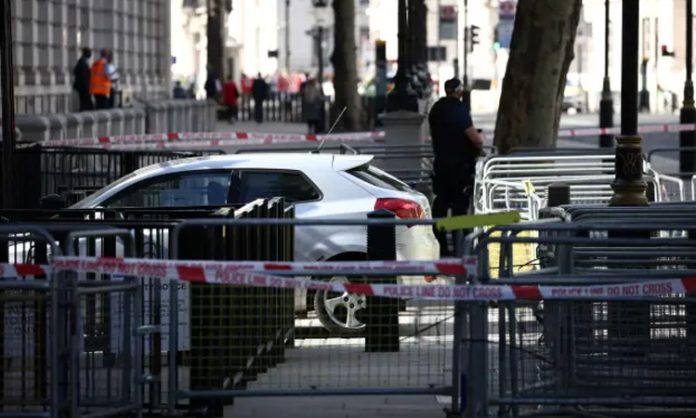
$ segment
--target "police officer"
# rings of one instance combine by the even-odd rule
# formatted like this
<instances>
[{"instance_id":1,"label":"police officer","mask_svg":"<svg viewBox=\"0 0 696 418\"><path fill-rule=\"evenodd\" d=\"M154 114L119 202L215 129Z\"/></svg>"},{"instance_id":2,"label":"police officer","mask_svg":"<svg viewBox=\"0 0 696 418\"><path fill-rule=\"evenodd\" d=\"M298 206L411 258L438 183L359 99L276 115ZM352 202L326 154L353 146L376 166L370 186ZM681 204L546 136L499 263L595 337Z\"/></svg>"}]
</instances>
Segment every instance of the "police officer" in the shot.
<instances>
[{"instance_id":1,"label":"police officer","mask_svg":"<svg viewBox=\"0 0 696 418\"><path fill-rule=\"evenodd\" d=\"M445 82L445 88L446 96L437 101L430 111L429 120L434 156L433 189L435 196L433 204L433 218L446 217L449 210L455 215L466 214L469 209L473 188L476 159L482 152L482 139L478 132L473 125L470 110L461 100L464 89L460 80L453 78ZM446 233L435 230L440 245L441 255L445 256L450 254L447 243Z\"/></svg>"}]
</instances>

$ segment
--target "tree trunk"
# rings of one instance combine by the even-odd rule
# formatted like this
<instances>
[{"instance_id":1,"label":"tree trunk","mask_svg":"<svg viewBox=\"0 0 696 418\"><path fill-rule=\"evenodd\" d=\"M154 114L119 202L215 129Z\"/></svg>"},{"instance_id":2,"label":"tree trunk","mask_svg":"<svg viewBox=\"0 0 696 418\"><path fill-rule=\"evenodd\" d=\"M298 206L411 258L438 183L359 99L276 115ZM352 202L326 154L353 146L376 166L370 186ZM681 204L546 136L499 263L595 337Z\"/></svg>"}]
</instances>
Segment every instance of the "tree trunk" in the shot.
<instances>
[{"instance_id":1,"label":"tree trunk","mask_svg":"<svg viewBox=\"0 0 696 418\"><path fill-rule=\"evenodd\" d=\"M357 89L358 82L356 56L355 27L355 1L333 0L332 5L335 19L334 42L335 47L331 59L334 70L334 79L335 101L333 113L336 118L345 106L347 109L338 125L346 131L360 130L362 123L362 108Z\"/></svg>"},{"instance_id":2,"label":"tree trunk","mask_svg":"<svg viewBox=\"0 0 696 418\"><path fill-rule=\"evenodd\" d=\"M574 44L583 0L519 0L511 44L510 54L504 79L495 130L495 144L500 153L507 153L512 147L555 147L567 72L574 57Z\"/></svg>"},{"instance_id":3,"label":"tree trunk","mask_svg":"<svg viewBox=\"0 0 696 418\"><path fill-rule=\"evenodd\" d=\"M224 46L223 33L224 23L223 19L226 15L223 11L225 0L207 0L207 60L209 68L214 72L221 82L225 79L226 75L223 74L224 66Z\"/></svg>"}]
</instances>

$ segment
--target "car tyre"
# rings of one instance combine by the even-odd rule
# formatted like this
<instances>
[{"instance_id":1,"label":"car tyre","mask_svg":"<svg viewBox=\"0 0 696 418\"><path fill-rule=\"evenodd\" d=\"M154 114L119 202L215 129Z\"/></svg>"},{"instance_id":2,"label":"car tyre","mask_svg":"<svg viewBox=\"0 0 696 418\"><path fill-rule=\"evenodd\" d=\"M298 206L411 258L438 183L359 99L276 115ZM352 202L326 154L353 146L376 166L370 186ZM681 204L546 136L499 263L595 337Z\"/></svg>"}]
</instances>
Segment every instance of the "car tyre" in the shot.
<instances>
[{"instance_id":1,"label":"car tyre","mask_svg":"<svg viewBox=\"0 0 696 418\"><path fill-rule=\"evenodd\" d=\"M362 294L350 294L346 292L341 293L328 290L317 290L314 295L314 309L320 322L331 334L345 336L354 336L361 335L366 327L362 317L364 315L366 307L366 296ZM349 283L348 277L343 276L334 276L329 279L329 282L340 283Z\"/></svg>"}]
</instances>

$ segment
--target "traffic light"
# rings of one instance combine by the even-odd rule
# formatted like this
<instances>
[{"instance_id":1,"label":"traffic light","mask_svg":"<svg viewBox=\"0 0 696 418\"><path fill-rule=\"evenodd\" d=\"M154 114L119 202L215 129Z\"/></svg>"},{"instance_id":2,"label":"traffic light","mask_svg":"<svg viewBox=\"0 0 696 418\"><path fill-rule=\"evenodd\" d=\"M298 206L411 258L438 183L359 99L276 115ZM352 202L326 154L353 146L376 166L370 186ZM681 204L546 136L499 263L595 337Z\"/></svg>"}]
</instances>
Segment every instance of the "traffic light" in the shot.
<instances>
[{"instance_id":1,"label":"traffic light","mask_svg":"<svg viewBox=\"0 0 696 418\"><path fill-rule=\"evenodd\" d=\"M470 33L469 36L470 41L469 44L469 52L473 52L474 46L480 43L479 40L479 33L480 27L479 27L475 25L471 25L469 29Z\"/></svg>"}]
</instances>

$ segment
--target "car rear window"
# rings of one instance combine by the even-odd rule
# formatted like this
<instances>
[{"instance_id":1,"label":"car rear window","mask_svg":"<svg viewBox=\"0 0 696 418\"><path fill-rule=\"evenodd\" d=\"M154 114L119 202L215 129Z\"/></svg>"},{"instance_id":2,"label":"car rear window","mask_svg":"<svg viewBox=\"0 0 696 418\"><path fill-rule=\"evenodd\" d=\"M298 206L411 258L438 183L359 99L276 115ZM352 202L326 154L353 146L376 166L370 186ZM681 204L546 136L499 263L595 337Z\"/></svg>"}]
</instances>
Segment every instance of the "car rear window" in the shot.
<instances>
[{"instance_id":1,"label":"car rear window","mask_svg":"<svg viewBox=\"0 0 696 418\"><path fill-rule=\"evenodd\" d=\"M348 170L347 173L365 182L374 186L390 190L407 192L411 192L414 190L405 183L395 178L383 171L370 165L364 165Z\"/></svg>"}]
</instances>

